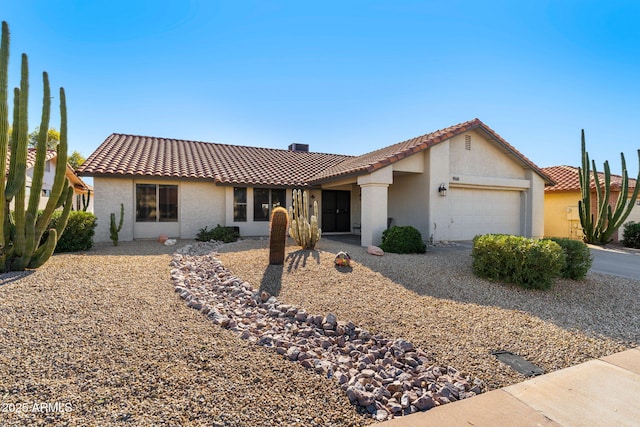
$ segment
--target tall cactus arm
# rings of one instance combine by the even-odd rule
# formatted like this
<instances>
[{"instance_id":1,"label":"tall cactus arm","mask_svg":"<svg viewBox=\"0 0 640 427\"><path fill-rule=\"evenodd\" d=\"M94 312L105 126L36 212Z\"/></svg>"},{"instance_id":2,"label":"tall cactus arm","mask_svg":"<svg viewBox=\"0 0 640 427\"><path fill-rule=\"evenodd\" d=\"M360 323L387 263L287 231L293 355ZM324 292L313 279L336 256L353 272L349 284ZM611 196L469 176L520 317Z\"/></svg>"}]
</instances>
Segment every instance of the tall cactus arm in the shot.
<instances>
[{"instance_id":1,"label":"tall cactus arm","mask_svg":"<svg viewBox=\"0 0 640 427\"><path fill-rule=\"evenodd\" d=\"M605 197L602 183L600 182L600 178L596 168L595 161L592 160L592 170L594 182L595 183L597 214L595 228L596 231L602 227L604 219L606 216L606 204L602 204L607 198ZM607 165L605 161L605 188L606 186L606 173Z\"/></svg>"},{"instance_id":2,"label":"tall cactus arm","mask_svg":"<svg viewBox=\"0 0 640 427\"><path fill-rule=\"evenodd\" d=\"M28 212L37 217L40 200L44 176L46 158L47 154L47 139L49 126L51 98L48 76L46 72L43 72L43 107L36 148L36 155L34 167L34 171L31 184L31 189L28 208Z\"/></svg>"},{"instance_id":3,"label":"tall cactus arm","mask_svg":"<svg viewBox=\"0 0 640 427\"><path fill-rule=\"evenodd\" d=\"M29 268L35 269L41 266L50 258L54 251L58 241L64 230L67 224L71 210L73 194L73 189L70 185L66 190L64 190L66 197L64 208L55 228L50 229L46 242L38 247L38 248L33 254L27 266Z\"/></svg>"},{"instance_id":4,"label":"tall cactus arm","mask_svg":"<svg viewBox=\"0 0 640 427\"><path fill-rule=\"evenodd\" d=\"M585 242L593 242L593 225L594 220L591 211L590 168L590 164L588 152L586 150L586 142L584 128L581 131L581 166L578 171L581 191L581 203L579 203L579 213Z\"/></svg>"},{"instance_id":5,"label":"tall cactus arm","mask_svg":"<svg viewBox=\"0 0 640 427\"><path fill-rule=\"evenodd\" d=\"M24 245L22 251L21 256L14 258L11 267L12 270L17 271L21 271L26 268L30 261L37 243L35 240L35 218L31 213L27 212L24 219L24 230L20 233L24 235Z\"/></svg>"},{"instance_id":6,"label":"tall cactus arm","mask_svg":"<svg viewBox=\"0 0 640 427\"><path fill-rule=\"evenodd\" d=\"M14 91L17 96L16 102L13 104L17 106L17 114L14 110L14 128L18 130L14 132L15 141L12 146L9 179L7 190L13 193L14 203L14 214L16 229L14 244L16 256L21 257L25 255L31 255L26 253L26 239L25 196L26 190L25 186L28 137L28 64L27 57L24 53L22 56L20 90Z\"/></svg>"},{"instance_id":7,"label":"tall cactus arm","mask_svg":"<svg viewBox=\"0 0 640 427\"><path fill-rule=\"evenodd\" d=\"M51 195L42 214L38 219L36 226L36 237L41 238L50 220L52 213L56 208L66 184L67 180L66 176L67 166L67 122L66 99L64 89L60 87L60 115L61 119L60 136L60 141L57 150L57 154L54 181L52 186Z\"/></svg>"},{"instance_id":8,"label":"tall cactus arm","mask_svg":"<svg viewBox=\"0 0 640 427\"><path fill-rule=\"evenodd\" d=\"M26 175L26 143L27 135L23 132L20 125L21 117L22 90L18 88L14 88L14 100L13 121L12 138L10 147L11 151L10 162L7 177L7 182L5 190L5 198L9 203L14 197L20 187L24 186ZM21 141L24 141L25 149L21 149Z\"/></svg>"},{"instance_id":9,"label":"tall cactus arm","mask_svg":"<svg viewBox=\"0 0 640 427\"><path fill-rule=\"evenodd\" d=\"M9 35L8 24L3 21L2 25L0 47L0 162L3 168L4 174L0 180L0 195L4 195L9 138L8 87L8 69L9 47ZM0 225L2 228L0 231L0 270L4 269L6 259L8 242L7 237L8 233L5 227L9 227L5 218L8 213L8 204L4 200L0 200Z\"/></svg>"}]
</instances>

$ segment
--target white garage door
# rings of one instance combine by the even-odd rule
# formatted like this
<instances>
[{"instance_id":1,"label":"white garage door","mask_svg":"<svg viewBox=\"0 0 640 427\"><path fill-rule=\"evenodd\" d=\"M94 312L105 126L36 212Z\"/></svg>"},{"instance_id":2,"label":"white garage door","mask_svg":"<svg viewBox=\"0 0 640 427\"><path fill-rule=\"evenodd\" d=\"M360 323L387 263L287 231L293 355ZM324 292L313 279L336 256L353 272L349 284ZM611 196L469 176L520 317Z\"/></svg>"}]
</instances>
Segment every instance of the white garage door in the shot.
<instances>
[{"instance_id":1,"label":"white garage door","mask_svg":"<svg viewBox=\"0 0 640 427\"><path fill-rule=\"evenodd\" d=\"M452 207L451 240L471 240L477 235L495 233L520 235L520 208L521 200L520 191L456 188L451 188L449 192L451 199Z\"/></svg>"}]
</instances>

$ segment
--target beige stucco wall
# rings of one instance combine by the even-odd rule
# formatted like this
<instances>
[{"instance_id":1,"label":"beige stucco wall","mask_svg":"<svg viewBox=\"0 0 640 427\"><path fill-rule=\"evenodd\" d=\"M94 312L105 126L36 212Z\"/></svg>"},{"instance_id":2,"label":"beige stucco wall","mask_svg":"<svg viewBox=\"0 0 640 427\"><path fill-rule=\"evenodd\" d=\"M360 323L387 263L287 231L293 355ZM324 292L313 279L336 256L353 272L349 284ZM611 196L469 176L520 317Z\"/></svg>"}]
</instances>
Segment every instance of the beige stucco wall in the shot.
<instances>
[{"instance_id":1,"label":"beige stucco wall","mask_svg":"<svg viewBox=\"0 0 640 427\"><path fill-rule=\"evenodd\" d=\"M429 175L425 173L403 173L395 172L393 182L389 187L389 203L388 216L393 219L392 225L403 226L410 225L418 229L422 234L426 241L429 237L429 200L433 195L429 185ZM419 152L393 166L394 171L404 171L409 169L407 165L413 166L414 170L425 170L425 158L428 152ZM411 160L411 163L404 161ZM404 166L401 162L405 162Z\"/></svg>"},{"instance_id":2,"label":"beige stucco wall","mask_svg":"<svg viewBox=\"0 0 640 427\"><path fill-rule=\"evenodd\" d=\"M200 229L204 227L213 228L218 224L225 224L225 188L208 181L184 181L179 183L179 212L180 234L180 238L190 239L194 238Z\"/></svg>"},{"instance_id":3,"label":"beige stucco wall","mask_svg":"<svg viewBox=\"0 0 640 427\"><path fill-rule=\"evenodd\" d=\"M222 187L224 190L225 205L224 210L226 217L226 226L235 226L240 228L240 235L244 237L261 236L265 237L269 235L269 221L253 221L254 202L253 187L247 187L247 221L234 221L234 208L233 187ZM310 206L309 211L311 216L313 213L313 202L317 200L318 204L319 217L321 216L322 204L322 191L318 189L307 190ZM292 189L286 189L286 206L283 206L288 210L292 205ZM353 187L349 186L344 188L349 190ZM352 195L352 204L353 202L353 193Z\"/></svg>"},{"instance_id":4,"label":"beige stucco wall","mask_svg":"<svg viewBox=\"0 0 640 427\"><path fill-rule=\"evenodd\" d=\"M97 218L97 224L94 237L94 242L110 242L110 213L116 213L116 221L119 221L120 207L121 202L124 206L124 217L123 226L119 234L119 240L124 241L131 241L133 238L133 229L135 209L134 190L133 180L126 178L112 178L94 177L94 184L95 193L100 195L94 199L94 213Z\"/></svg>"},{"instance_id":5,"label":"beige stucco wall","mask_svg":"<svg viewBox=\"0 0 640 427\"><path fill-rule=\"evenodd\" d=\"M429 150L415 154L391 166L394 170L393 182L389 187L389 199L388 216L394 218L394 225L412 225L422 233L423 239L427 240L433 235L434 241L451 240L454 215L451 193L463 188L514 191L521 193L520 218L520 234L532 237L542 237L544 233L544 180L536 173L523 167L485 139L482 134L473 131L466 134L471 135L471 150L465 150L465 134L453 138L432 146ZM448 190L448 196L442 198L437 191L440 184L444 184ZM398 171L413 171L417 173L398 173ZM421 167L424 173L419 173Z\"/></svg>"},{"instance_id":6,"label":"beige stucco wall","mask_svg":"<svg viewBox=\"0 0 640 427\"><path fill-rule=\"evenodd\" d=\"M161 234L166 234L172 238L194 239L200 228L207 226L211 228L225 223L225 188L215 186L212 182L196 181L184 181L151 179L111 178L105 178L95 177L94 182L95 191L99 196L94 199L95 213L98 219L94 241L99 242L110 242L110 213L116 213L116 220L119 220L120 203L124 204L125 213L123 227L119 234L119 241L129 241L134 239L155 239ZM163 184L178 185L178 222L135 222L135 187L136 183Z\"/></svg>"},{"instance_id":7,"label":"beige stucco wall","mask_svg":"<svg viewBox=\"0 0 640 427\"><path fill-rule=\"evenodd\" d=\"M525 171L520 165L513 161L507 156L494 144L487 141L481 133L475 131L471 131L457 136L448 140L449 145L451 175L460 175L511 178L517 178L521 179L525 178ZM471 135L471 149L466 151L465 147L465 135ZM435 146L430 150L442 144L442 143Z\"/></svg>"}]
</instances>

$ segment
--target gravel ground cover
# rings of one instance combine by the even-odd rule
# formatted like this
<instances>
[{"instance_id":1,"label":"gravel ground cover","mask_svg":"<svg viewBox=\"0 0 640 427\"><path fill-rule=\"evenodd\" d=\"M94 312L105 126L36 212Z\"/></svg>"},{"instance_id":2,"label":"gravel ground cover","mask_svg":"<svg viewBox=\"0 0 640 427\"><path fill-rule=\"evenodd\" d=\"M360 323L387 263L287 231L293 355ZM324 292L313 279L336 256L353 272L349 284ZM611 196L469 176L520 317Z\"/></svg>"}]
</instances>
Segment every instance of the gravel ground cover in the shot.
<instances>
[{"instance_id":1,"label":"gravel ground cover","mask_svg":"<svg viewBox=\"0 0 640 427\"><path fill-rule=\"evenodd\" d=\"M247 240L224 246L218 254L224 265L242 279L275 295L283 302L305 308L308 312L321 314L331 312L372 332L391 337L406 339L432 356L435 364L454 367L484 380L489 390L524 381L523 376L497 360L491 351L506 350L517 354L548 372L560 369L636 346L640 343L640 281L590 273L584 281L559 280L551 291L526 290L477 278L472 274L470 249L460 247L435 249L423 255L385 254L382 258L367 254L365 248L322 239L317 246L318 251L303 251L291 244L287 247L287 258L283 266L268 266L267 241ZM341 250L347 251L354 260L352 269L337 268L333 264L334 254Z\"/></svg>"},{"instance_id":2,"label":"gravel ground cover","mask_svg":"<svg viewBox=\"0 0 640 427\"><path fill-rule=\"evenodd\" d=\"M174 291L169 274L170 253L180 246L166 247L154 242L120 242L120 246L101 245L85 254L57 255L41 268L33 272L0 276L0 425L161 425L176 426L199 425L261 426L284 425L362 425L372 421L357 413L338 384L279 357L269 350L238 338L234 333L216 326L202 314L187 307Z\"/></svg>"},{"instance_id":3,"label":"gravel ground cover","mask_svg":"<svg viewBox=\"0 0 640 427\"><path fill-rule=\"evenodd\" d=\"M0 276L0 425L151 425L364 425L374 421L359 414L337 384L211 323L203 314L186 306L173 289L169 274L170 253L188 241L171 248L152 242L120 242L120 246L100 245L85 254L56 255L38 271ZM302 251L289 244L284 267L269 266L265 240L247 240L223 246L219 258L236 275L285 302L318 314L334 313L340 319L349 320L371 332L408 340L431 356L436 364L454 366L484 380L490 389L524 381L524 377L497 361L489 352L502 349L517 353L549 372L639 345L640 339L640 282L590 273L584 282L559 281L551 292L527 291L478 279L471 274L469 249L442 249L422 255L367 255L365 249L322 239L316 252ZM352 268L335 268L332 257L339 250L347 250L355 260Z\"/></svg>"}]
</instances>

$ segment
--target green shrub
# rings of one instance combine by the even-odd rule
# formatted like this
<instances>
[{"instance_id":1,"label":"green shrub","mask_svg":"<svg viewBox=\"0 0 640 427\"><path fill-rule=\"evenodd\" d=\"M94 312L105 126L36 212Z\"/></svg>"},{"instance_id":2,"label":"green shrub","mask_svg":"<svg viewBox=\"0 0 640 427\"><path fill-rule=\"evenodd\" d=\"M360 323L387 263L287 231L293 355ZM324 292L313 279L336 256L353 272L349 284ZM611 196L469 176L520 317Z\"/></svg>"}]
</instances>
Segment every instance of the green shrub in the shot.
<instances>
[{"instance_id":1,"label":"green shrub","mask_svg":"<svg viewBox=\"0 0 640 427\"><path fill-rule=\"evenodd\" d=\"M216 228L208 230L206 226L200 229L196 236L196 241L202 241L207 242L211 240L220 241L227 243L233 242L237 241L239 237L239 233L236 228L232 227L224 227L219 224L216 227Z\"/></svg>"},{"instance_id":2,"label":"green shrub","mask_svg":"<svg viewBox=\"0 0 640 427\"><path fill-rule=\"evenodd\" d=\"M81 211L71 211L65 228L56 245L55 252L71 252L87 250L91 249L93 245L93 240L97 219L95 215L89 212ZM55 211L52 216L49 228L54 228L59 220L62 213L61 211ZM48 232L46 232L42 239L46 239Z\"/></svg>"},{"instance_id":3,"label":"green shrub","mask_svg":"<svg viewBox=\"0 0 640 427\"><path fill-rule=\"evenodd\" d=\"M622 242L624 246L634 248L640 248L640 223L633 222L629 222L624 224L623 235L623 240Z\"/></svg>"},{"instance_id":4,"label":"green shrub","mask_svg":"<svg viewBox=\"0 0 640 427\"><path fill-rule=\"evenodd\" d=\"M538 289L549 289L553 284L555 278L559 277L565 264L565 256L561 247L554 241L530 239L516 236L488 234L474 237L472 253L473 261L472 267L474 274L484 278L516 284L525 288Z\"/></svg>"},{"instance_id":5,"label":"green shrub","mask_svg":"<svg viewBox=\"0 0 640 427\"><path fill-rule=\"evenodd\" d=\"M393 226L382 233L382 243L380 247L386 252L405 254L410 253L419 253L421 254L426 252L426 246L422 239L421 233L415 228L411 226Z\"/></svg>"},{"instance_id":6,"label":"green shrub","mask_svg":"<svg viewBox=\"0 0 640 427\"><path fill-rule=\"evenodd\" d=\"M559 244L565 255L565 265L561 272L561 277L576 280L581 280L586 276L593 262L593 258L587 245L581 241L564 238L551 238L547 239Z\"/></svg>"}]
</instances>

